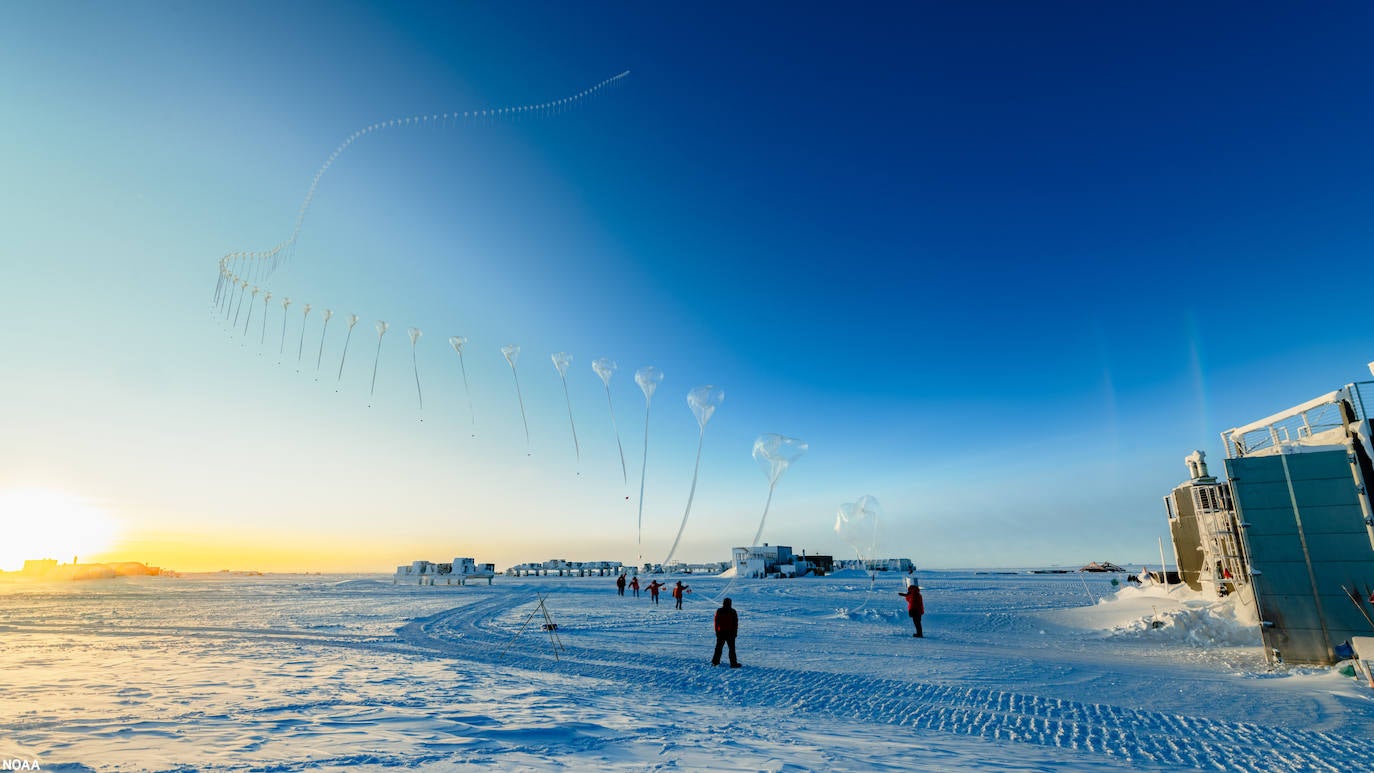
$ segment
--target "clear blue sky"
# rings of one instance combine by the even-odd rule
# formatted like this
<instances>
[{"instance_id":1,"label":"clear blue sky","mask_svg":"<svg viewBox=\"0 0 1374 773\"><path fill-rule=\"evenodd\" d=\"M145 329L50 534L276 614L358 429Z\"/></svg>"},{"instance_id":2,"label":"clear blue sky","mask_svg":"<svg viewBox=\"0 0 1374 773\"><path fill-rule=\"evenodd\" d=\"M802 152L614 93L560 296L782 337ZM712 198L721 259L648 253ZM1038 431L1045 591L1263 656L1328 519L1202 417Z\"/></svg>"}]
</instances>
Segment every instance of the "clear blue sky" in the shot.
<instances>
[{"instance_id":1,"label":"clear blue sky","mask_svg":"<svg viewBox=\"0 0 1374 773\"><path fill-rule=\"evenodd\" d=\"M1165 527L1159 498L1184 476L1183 455L1202 447L1220 471L1219 432L1364 376L1374 345L1368 299L1374 65L1367 53L1374 12L1362 4L1121 7L1110 4L917 4L855 10L775 4L667 7L645 4L121 4L28 2L0 11L0 160L7 374L0 386L0 488L59 490L112 514L130 557L198 567L197 551L220 546L214 560L279 568L369 568L469 554L503 564L550 557L634 559L633 506L644 425L633 369L651 363L667 373L651 419L644 558L660 559L683 512L697 433L682 398L696 384L722 384L728 397L708 429L697 498L680 557L719 560L753 533L767 488L748 451L759 432L794 434L813 448L782 481L764 539L845 555L830 529L837 505L871 493L886 507L881 550L931 566L1023 565L1150 558ZM322 179L291 264L266 283L280 296L360 315L341 392L209 316L217 258L227 251L266 249L288 235L313 174L342 139L374 121L557 99L629 68L626 82L564 115L475 127L394 129L355 142ZM601 385L588 366L599 355L621 363L612 387L634 491L623 486ZM561 387L547 355L565 349L576 357L568 383L584 456L575 464ZM479 437L470 438L451 334L467 335ZM534 453L527 458L503 343L518 343ZM425 329L417 356L427 394L423 423L417 420L405 327ZM374 407L366 407L377 319L389 320ZM324 360L337 368L344 326L334 318Z\"/></svg>"}]
</instances>

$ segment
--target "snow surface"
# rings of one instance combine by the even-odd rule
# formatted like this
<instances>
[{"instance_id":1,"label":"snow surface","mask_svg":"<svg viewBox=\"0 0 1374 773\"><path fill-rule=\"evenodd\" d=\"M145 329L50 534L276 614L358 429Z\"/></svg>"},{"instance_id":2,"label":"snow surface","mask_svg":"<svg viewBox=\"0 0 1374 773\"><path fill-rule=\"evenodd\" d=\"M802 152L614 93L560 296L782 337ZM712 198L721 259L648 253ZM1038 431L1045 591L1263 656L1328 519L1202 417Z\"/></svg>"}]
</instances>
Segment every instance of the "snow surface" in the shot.
<instances>
[{"instance_id":1,"label":"snow surface","mask_svg":"<svg viewBox=\"0 0 1374 773\"><path fill-rule=\"evenodd\" d=\"M374 577L240 577L130 578L84 583L0 584L0 759L38 759L44 770L394 769L815 770L1359 770L1374 761L1374 691L1330 668L1268 669L1245 605L1152 586L1114 591L1108 575L1045 575L923 571L927 638L914 640L900 593L904 577L879 575L872 592L866 579L735 580L729 592L740 615L740 670L710 667L712 599L730 581L695 576L683 610L615 593L613 578L498 578L492 586L444 587L393 586ZM529 621L542 592L564 647L556 660L541 614Z\"/></svg>"}]
</instances>

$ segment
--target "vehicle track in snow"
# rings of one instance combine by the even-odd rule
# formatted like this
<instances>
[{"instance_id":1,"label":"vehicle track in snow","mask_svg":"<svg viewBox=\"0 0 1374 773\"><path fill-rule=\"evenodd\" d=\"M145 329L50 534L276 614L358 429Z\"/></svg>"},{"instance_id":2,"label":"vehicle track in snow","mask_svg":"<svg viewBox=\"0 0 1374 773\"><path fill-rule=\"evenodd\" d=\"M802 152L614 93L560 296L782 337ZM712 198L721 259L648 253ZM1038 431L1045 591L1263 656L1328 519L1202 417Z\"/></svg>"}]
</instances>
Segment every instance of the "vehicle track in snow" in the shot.
<instances>
[{"instance_id":1,"label":"vehicle track in snow","mask_svg":"<svg viewBox=\"0 0 1374 773\"><path fill-rule=\"evenodd\" d=\"M521 607L521 600L502 595L416 620L398 630L399 639L414 650L504 667L609 681L625 685L625 689L668 695L698 695L730 705L815 714L845 720L906 726L918 730L1053 747L1161 769L1196 768L1243 771L1344 770L1337 761L1363 758L1369 755L1367 740L1340 735L1044 697L1031 694L769 666L750 666L739 671L712 668L703 661L672 660L653 653L590 650L563 637L564 648L555 659L552 647L533 621L519 646L511 646L512 628L497 621Z\"/></svg>"},{"instance_id":2,"label":"vehicle track in snow","mask_svg":"<svg viewBox=\"0 0 1374 773\"><path fill-rule=\"evenodd\" d=\"M5 631L96 636L234 638L475 663L513 672L536 672L615 683L627 693L643 693L649 702L675 695L713 701L738 710L766 710L909 728L916 733L936 733L1049 747L1107 761L1158 769L1199 768L1242 771L1349 770L1348 761L1370 758L1368 738L1048 697L1038 694L782 666L751 665L739 671L709 667L704 659L667 658L648 647L638 651L596 649L580 644L576 635L562 636L564 647L557 658L535 615L519 641L512 642L516 631L534 607L523 594L497 593L409 622L390 635L363 635L273 627L134 626L94 630L66 625L7 624Z\"/></svg>"}]
</instances>

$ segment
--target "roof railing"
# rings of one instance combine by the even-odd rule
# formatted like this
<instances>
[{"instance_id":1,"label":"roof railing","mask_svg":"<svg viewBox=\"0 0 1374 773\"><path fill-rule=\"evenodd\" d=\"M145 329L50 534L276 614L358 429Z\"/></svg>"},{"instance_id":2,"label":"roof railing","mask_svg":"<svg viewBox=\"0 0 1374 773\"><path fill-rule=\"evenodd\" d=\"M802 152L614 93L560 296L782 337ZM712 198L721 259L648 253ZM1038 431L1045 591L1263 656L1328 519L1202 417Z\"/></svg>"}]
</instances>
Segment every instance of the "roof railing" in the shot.
<instances>
[{"instance_id":1,"label":"roof railing","mask_svg":"<svg viewBox=\"0 0 1374 773\"><path fill-rule=\"evenodd\" d=\"M1334 391L1254 422L1224 431L1222 437L1228 458L1272 454L1297 446L1330 445L1343 442L1347 425L1352 421L1363 421L1368 418L1367 407L1374 407L1374 392L1374 381L1351 382Z\"/></svg>"}]
</instances>

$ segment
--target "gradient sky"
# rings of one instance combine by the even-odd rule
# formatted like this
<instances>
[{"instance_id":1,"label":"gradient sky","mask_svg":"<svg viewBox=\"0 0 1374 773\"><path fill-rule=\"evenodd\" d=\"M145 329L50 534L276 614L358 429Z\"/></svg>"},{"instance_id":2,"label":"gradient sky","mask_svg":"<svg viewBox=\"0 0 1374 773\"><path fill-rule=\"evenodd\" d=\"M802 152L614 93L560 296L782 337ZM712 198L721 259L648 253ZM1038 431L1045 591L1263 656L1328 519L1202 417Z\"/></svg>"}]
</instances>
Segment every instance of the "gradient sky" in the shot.
<instances>
[{"instance_id":1,"label":"gradient sky","mask_svg":"<svg viewBox=\"0 0 1374 773\"><path fill-rule=\"evenodd\" d=\"M1220 432L1363 377L1374 350L1368 299L1374 159L1369 5L906 4L857 11L789 4L648 4L18 3L0 9L0 201L4 374L0 382L0 495L3 524L103 513L117 536L95 554L190 569L370 570L467 554L500 565L556 557L633 561L644 402L631 373L650 363L667 373L651 412L643 558L661 560L684 512L698 432L683 397L697 384L721 384L728 397L707 429L696 499L679 558L721 561L754 533L768 484L748 454L757 434L777 431L812 444L779 485L763 539L810 551L850 555L831 530L838 505L872 493L885 506L880 551L935 568L1150 560L1167 528L1159 498L1186 476L1182 457L1200 447L1221 472ZM266 348L209 313L219 255L267 248L288 236L314 173L343 138L374 121L558 99L628 69L626 82L563 114L484 126L396 129L357 141L322 178L291 262L264 284L294 299L286 346L299 336L301 303L361 314L339 393L333 387L345 326L331 321L321 377L271 345L281 310L269 318ZM602 387L589 362L606 355L621 365L611 386L631 477L623 485ZM569 386L583 457L575 463L561 386L548 355L572 352ZM472 438L456 358L444 339L465 334L478 431ZM505 344L517 342L533 452L527 457ZM417 351L426 409L417 411L405 327L426 331ZM378 319L389 320L372 408L367 396ZM74 504L48 513L23 509L47 495ZM305 352L319 344L318 314L306 329Z\"/></svg>"}]
</instances>

